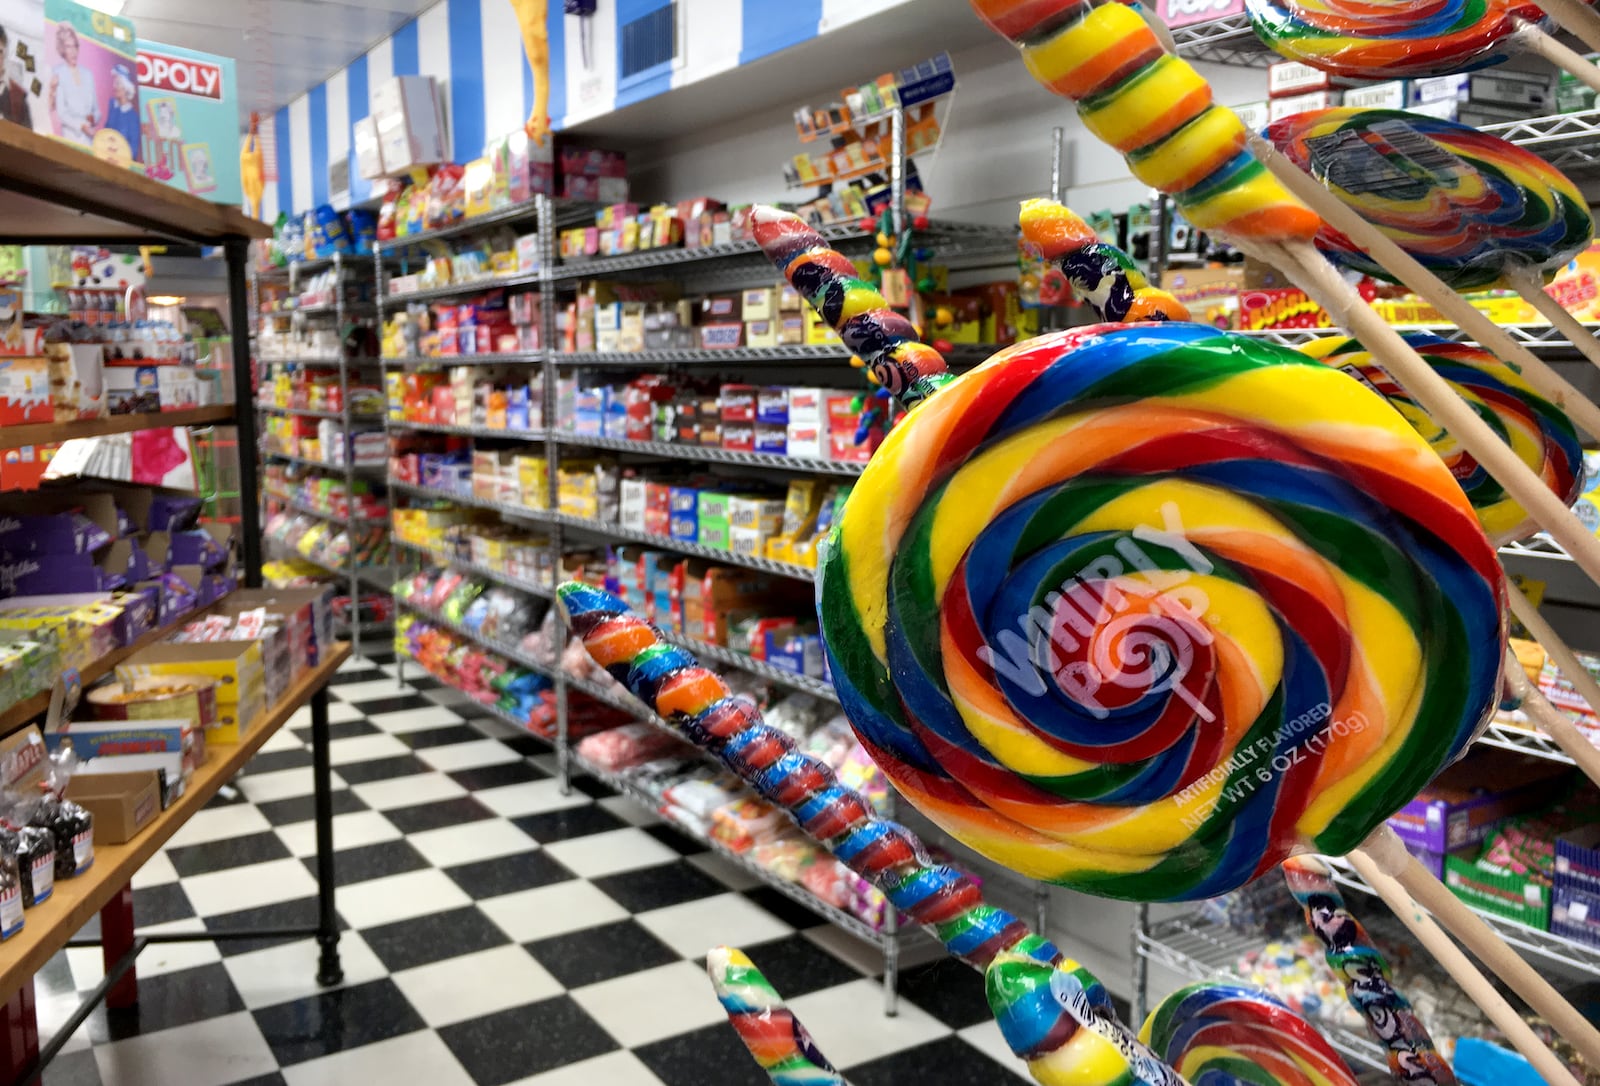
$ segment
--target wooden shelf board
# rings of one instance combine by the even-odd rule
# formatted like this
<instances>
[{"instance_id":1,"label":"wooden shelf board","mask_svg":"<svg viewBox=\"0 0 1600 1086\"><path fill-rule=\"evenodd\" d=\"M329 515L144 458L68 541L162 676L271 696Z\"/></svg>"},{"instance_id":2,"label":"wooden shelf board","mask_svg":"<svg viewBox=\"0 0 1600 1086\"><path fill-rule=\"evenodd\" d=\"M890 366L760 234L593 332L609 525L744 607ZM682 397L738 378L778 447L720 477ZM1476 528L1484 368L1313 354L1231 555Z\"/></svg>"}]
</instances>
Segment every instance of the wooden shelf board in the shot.
<instances>
[{"instance_id":1,"label":"wooden shelf board","mask_svg":"<svg viewBox=\"0 0 1600 1086\"><path fill-rule=\"evenodd\" d=\"M326 661L302 676L248 731L240 744L210 746L207 762L194 773L184 794L139 833L132 841L115 845L96 845L94 865L81 876L57 881L51 898L26 912L24 927L18 934L0 944L0 998L8 998L24 984L127 884L133 874L227 783L296 710L307 704L314 693L328 682L352 652L348 643L337 643Z\"/></svg>"},{"instance_id":2,"label":"wooden shelf board","mask_svg":"<svg viewBox=\"0 0 1600 1086\"><path fill-rule=\"evenodd\" d=\"M206 201L126 169L98 160L83 150L10 123L0 123L0 188L9 194L0 201L0 242L19 243L47 240L60 243L73 239L103 243L160 238L215 244L230 238L270 238L271 225L245 217L239 209Z\"/></svg>"},{"instance_id":3,"label":"wooden shelf board","mask_svg":"<svg viewBox=\"0 0 1600 1086\"><path fill-rule=\"evenodd\" d=\"M100 418L68 422L28 423L0 427L0 448L16 448L40 444L64 442L70 439L111 435L159 428L210 425L232 423L235 415L233 405L215 405L174 411L105 416ZM0 128L8 127L0 122Z\"/></svg>"}]
</instances>

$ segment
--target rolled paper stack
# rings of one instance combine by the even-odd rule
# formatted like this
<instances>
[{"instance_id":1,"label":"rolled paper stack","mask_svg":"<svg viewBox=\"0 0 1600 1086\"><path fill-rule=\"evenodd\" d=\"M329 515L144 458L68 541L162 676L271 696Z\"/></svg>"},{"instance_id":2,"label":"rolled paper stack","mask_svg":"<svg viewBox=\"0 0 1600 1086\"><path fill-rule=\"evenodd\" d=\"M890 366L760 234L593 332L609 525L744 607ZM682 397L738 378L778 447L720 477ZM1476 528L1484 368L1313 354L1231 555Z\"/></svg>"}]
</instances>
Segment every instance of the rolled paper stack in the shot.
<instances>
[{"instance_id":1,"label":"rolled paper stack","mask_svg":"<svg viewBox=\"0 0 1600 1086\"><path fill-rule=\"evenodd\" d=\"M1536 392L1517 370L1475 345L1449 341L1424 333L1405 333L1405 339L1474 409L1565 504L1574 503L1584 486L1582 451L1575 429L1565 413ZM1475 459L1384 371L1357 340L1330 335L1303 345L1302 350L1327 364L1358 376L1377 390L1411 423L1446 464L1466 493L1491 541L1501 544L1525 538L1539 528L1526 511Z\"/></svg>"},{"instance_id":2,"label":"rolled paper stack","mask_svg":"<svg viewBox=\"0 0 1600 1086\"><path fill-rule=\"evenodd\" d=\"M1398 1082L1440 1086L1452 1086L1457 1080L1406 998L1394 987L1388 963L1374 945L1362 924L1348 911L1342 896L1319 860L1297 857L1285 862L1283 869L1288 887L1303 910L1309 928L1324 945L1326 961L1343 986L1350 1003L1361 1014L1373 1039L1383 1046L1392 1076Z\"/></svg>"},{"instance_id":3,"label":"rolled paper stack","mask_svg":"<svg viewBox=\"0 0 1600 1086\"><path fill-rule=\"evenodd\" d=\"M717 996L737 1034L776 1086L846 1086L845 1081L817 1048L808 1030L791 1012L767 979L742 950L718 946L707 955L707 971Z\"/></svg>"},{"instance_id":4,"label":"rolled paper stack","mask_svg":"<svg viewBox=\"0 0 1600 1086\"><path fill-rule=\"evenodd\" d=\"M1033 199L1024 201L1019 219L1024 241L1044 259L1055 264L1070 283L1075 296L1091 307L1102 320L1115 322L1188 321L1190 311L1169 293L1152 286L1130 256L1119 248L1102 242L1089 225L1063 205L1053 200Z\"/></svg>"},{"instance_id":5,"label":"rolled paper stack","mask_svg":"<svg viewBox=\"0 0 1600 1086\"><path fill-rule=\"evenodd\" d=\"M1139 1036L1187 1079L1196 1084L1251 1083L1260 1086L1355 1086L1356 1080L1341 1057L1320 1034L1267 992L1227 983L1201 982L1178 989L1155 1007L1143 1027Z\"/></svg>"}]
</instances>

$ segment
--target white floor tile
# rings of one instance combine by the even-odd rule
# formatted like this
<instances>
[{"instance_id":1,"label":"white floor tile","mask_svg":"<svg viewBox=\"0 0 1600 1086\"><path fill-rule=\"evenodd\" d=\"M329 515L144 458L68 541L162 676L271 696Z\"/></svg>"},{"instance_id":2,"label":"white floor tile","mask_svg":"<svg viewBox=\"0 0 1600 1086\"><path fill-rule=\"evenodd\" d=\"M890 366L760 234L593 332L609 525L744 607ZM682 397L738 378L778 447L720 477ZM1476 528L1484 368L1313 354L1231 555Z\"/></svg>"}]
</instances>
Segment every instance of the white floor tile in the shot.
<instances>
[{"instance_id":1,"label":"white floor tile","mask_svg":"<svg viewBox=\"0 0 1600 1086\"><path fill-rule=\"evenodd\" d=\"M802 934L837 958L866 975L879 976L884 972L883 955L876 945L865 942L839 928L828 924L803 930Z\"/></svg>"},{"instance_id":2,"label":"white floor tile","mask_svg":"<svg viewBox=\"0 0 1600 1086\"><path fill-rule=\"evenodd\" d=\"M249 1012L241 1012L95 1047L94 1054L104 1086L149 1086L156 1083L182 1083L186 1086L217 1086L275 1072L277 1063Z\"/></svg>"},{"instance_id":3,"label":"white floor tile","mask_svg":"<svg viewBox=\"0 0 1600 1086\"><path fill-rule=\"evenodd\" d=\"M538 768L554 776L559 774L559 764L557 756L553 753L537 754L529 757L529 761Z\"/></svg>"},{"instance_id":4,"label":"white floor tile","mask_svg":"<svg viewBox=\"0 0 1600 1086\"><path fill-rule=\"evenodd\" d=\"M346 703L357 703L391 697L403 696L412 692L410 688L390 678L331 686L330 691L337 699Z\"/></svg>"},{"instance_id":5,"label":"white floor tile","mask_svg":"<svg viewBox=\"0 0 1600 1086\"><path fill-rule=\"evenodd\" d=\"M243 776L237 782L240 789L251 802L256 804L309 795L315 791L311 765L298 768ZM334 772L331 776L331 786L336 789L344 787L344 781Z\"/></svg>"},{"instance_id":6,"label":"white floor tile","mask_svg":"<svg viewBox=\"0 0 1600 1086\"><path fill-rule=\"evenodd\" d=\"M688 862L734 891L743 891L752 889L763 884L760 880L748 870L715 853L708 852L691 855L687 858Z\"/></svg>"},{"instance_id":7,"label":"white floor tile","mask_svg":"<svg viewBox=\"0 0 1600 1086\"><path fill-rule=\"evenodd\" d=\"M137 971L140 976L155 976L221 961L222 955L214 942L176 942L172 943L151 943L137 958ZM158 925L140 928L140 933L180 933L204 931L204 924L197 917Z\"/></svg>"},{"instance_id":8,"label":"white floor tile","mask_svg":"<svg viewBox=\"0 0 1600 1086\"><path fill-rule=\"evenodd\" d=\"M684 958L699 958L715 945L745 946L791 935L794 929L742 896L731 893L638 914L636 920Z\"/></svg>"},{"instance_id":9,"label":"white floor tile","mask_svg":"<svg viewBox=\"0 0 1600 1086\"><path fill-rule=\"evenodd\" d=\"M290 728L295 727L310 727L309 717L303 724L296 724L292 717L287 726L281 728L268 738L258 750L263 753L271 753L292 750L304 749L306 744Z\"/></svg>"},{"instance_id":10,"label":"white floor tile","mask_svg":"<svg viewBox=\"0 0 1600 1086\"><path fill-rule=\"evenodd\" d=\"M53 1038L66 1021L77 1009L80 1000L76 993L48 994L38 991L35 1011L38 1034L41 1041L47 1042ZM63 1055L89 1049L92 1045L86 1023L76 1030L61 1049Z\"/></svg>"},{"instance_id":11,"label":"white floor tile","mask_svg":"<svg viewBox=\"0 0 1600 1086\"><path fill-rule=\"evenodd\" d=\"M388 810L459 797L468 793L466 789L442 773L422 773L352 786L354 793L370 807L379 810Z\"/></svg>"},{"instance_id":12,"label":"white floor tile","mask_svg":"<svg viewBox=\"0 0 1600 1086\"><path fill-rule=\"evenodd\" d=\"M884 989L875 981L863 979L788 1000L791 1011L811 1032L820 1051L837 1067L843 1067L930 1042L952 1032L936 1019L907 1000L900 1000L898 1013L894 1018L883 1015Z\"/></svg>"},{"instance_id":13,"label":"white floor tile","mask_svg":"<svg viewBox=\"0 0 1600 1086\"><path fill-rule=\"evenodd\" d=\"M596 801L599 806L631 825L642 827L662 824L663 820L629 796L620 795L604 798Z\"/></svg>"},{"instance_id":14,"label":"white floor tile","mask_svg":"<svg viewBox=\"0 0 1600 1086\"><path fill-rule=\"evenodd\" d=\"M536 849L539 843L507 820L479 820L467 825L447 827L408 835L407 841L433 865L444 868Z\"/></svg>"},{"instance_id":15,"label":"white floor tile","mask_svg":"<svg viewBox=\"0 0 1600 1086\"><path fill-rule=\"evenodd\" d=\"M164 852L158 852L150 857L133 876L130 882L135 890L175 882L180 877Z\"/></svg>"},{"instance_id":16,"label":"white floor tile","mask_svg":"<svg viewBox=\"0 0 1600 1086\"><path fill-rule=\"evenodd\" d=\"M488 808L505 817L517 817L583 806L591 802L590 797L574 789L569 795L562 795L558 780L549 779L521 783L476 791L473 796Z\"/></svg>"},{"instance_id":17,"label":"white floor tile","mask_svg":"<svg viewBox=\"0 0 1600 1086\"><path fill-rule=\"evenodd\" d=\"M590 883L580 880L569 881L480 901L478 907L516 942L524 943L626 919L629 914L612 899Z\"/></svg>"},{"instance_id":18,"label":"white floor tile","mask_svg":"<svg viewBox=\"0 0 1600 1086\"><path fill-rule=\"evenodd\" d=\"M500 739L521 737L533 734L525 727L516 725L498 717L489 716L475 718L473 724L474 728L488 737Z\"/></svg>"},{"instance_id":19,"label":"white floor tile","mask_svg":"<svg viewBox=\"0 0 1600 1086\"><path fill-rule=\"evenodd\" d=\"M512 1083L508 1086L662 1086L661 1082L633 1053L623 1051L587 1060Z\"/></svg>"},{"instance_id":20,"label":"white floor tile","mask_svg":"<svg viewBox=\"0 0 1600 1086\"><path fill-rule=\"evenodd\" d=\"M183 879L184 889L198 916L207 917L313 896L317 893L317 882L299 859L283 859Z\"/></svg>"},{"instance_id":21,"label":"white floor tile","mask_svg":"<svg viewBox=\"0 0 1600 1086\"><path fill-rule=\"evenodd\" d=\"M333 740L329 744L330 763L335 766L406 754L410 753L410 748L391 735L380 733Z\"/></svg>"},{"instance_id":22,"label":"white floor tile","mask_svg":"<svg viewBox=\"0 0 1600 1086\"><path fill-rule=\"evenodd\" d=\"M326 989L317 982L316 974L320 948L315 939L306 939L224 958L224 966L246 1007L252 1010L314 995ZM382 978L387 971L357 932L341 932L338 948L344 976L342 986L354 986Z\"/></svg>"},{"instance_id":23,"label":"white floor tile","mask_svg":"<svg viewBox=\"0 0 1600 1086\"><path fill-rule=\"evenodd\" d=\"M417 758L434 769L444 772L449 772L491 765L508 763L523 760L521 754L497 740L485 739L424 749L416 751Z\"/></svg>"},{"instance_id":24,"label":"white floor tile","mask_svg":"<svg viewBox=\"0 0 1600 1086\"><path fill-rule=\"evenodd\" d=\"M572 991L572 998L623 1046L636 1047L725 1020L725 1014L703 969L686 960L627 975Z\"/></svg>"},{"instance_id":25,"label":"white floor tile","mask_svg":"<svg viewBox=\"0 0 1600 1086\"><path fill-rule=\"evenodd\" d=\"M358 707L335 700L330 700L328 717L330 724L346 723L363 719L364 715ZM309 727L311 722L308 716L305 726Z\"/></svg>"},{"instance_id":26,"label":"white floor tile","mask_svg":"<svg viewBox=\"0 0 1600 1086\"><path fill-rule=\"evenodd\" d=\"M282 1072L288 1086L350 1086L354 1084L425 1083L429 1086L474 1086L473 1080L436 1033L424 1030L291 1066Z\"/></svg>"},{"instance_id":27,"label":"white floor tile","mask_svg":"<svg viewBox=\"0 0 1600 1086\"><path fill-rule=\"evenodd\" d=\"M642 830L630 827L554 843L547 846L546 852L583 878L595 878L675 861L681 857L677 852Z\"/></svg>"},{"instance_id":28,"label":"white floor tile","mask_svg":"<svg viewBox=\"0 0 1600 1086\"><path fill-rule=\"evenodd\" d=\"M340 888L337 901L339 912L352 927L362 929L469 905L472 899L441 871L429 868L366 881Z\"/></svg>"},{"instance_id":29,"label":"white floor tile","mask_svg":"<svg viewBox=\"0 0 1600 1086\"><path fill-rule=\"evenodd\" d=\"M367 717L370 723L389 734L404 734L459 723L462 719L459 714L440 705L427 708L377 714Z\"/></svg>"},{"instance_id":30,"label":"white floor tile","mask_svg":"<svg viewBox=\"0 0 1600 1086\"><path fill-rule=\"evenodd\" d=\"M335 852L401 838L401 832L378 811L359 811L334 816L332 821ZM289 848L292 854L298 857L314 856L316 852L315 822L310 820L277 827L276 832Z\"/></svg>"},{"instance_id":31,"label":"white floor tile","mask_svg":"<svg viewBox=\"0 0 1600 1086\"><path fill-rule=\"evenodd\" d=\"M272 825L255 807L248 804L237 804L227 806L202 809L179 828L164 847L177 848L238 837L270 830ZM266 774L258 780L276 774Z\"/></svg>"},{"instance_id":32,"label":"white floor tile","mask_svg":"<svg viewBox=\"0 0 1600 1086\"><path fill-rule=\"evenodd\" d=\"M1019 1079L1030 1082L1035 1081L1027 1070L1027 1064L1010 1051L997 1024L992 1019L957 1032L960 1038L990 1057Z\"/></svg>"},{"instance_id":33,"label":"white floor tile","mask_svg":"<svg viewBox=\"0 0 1600 1086\"><path fill-rule=\"evenodd\" d=\"M392 978L428 1025L436 1028L561 995L565 989L523 947L511 945L453 958L393 974Z\"/></svg>"}]
</instances>

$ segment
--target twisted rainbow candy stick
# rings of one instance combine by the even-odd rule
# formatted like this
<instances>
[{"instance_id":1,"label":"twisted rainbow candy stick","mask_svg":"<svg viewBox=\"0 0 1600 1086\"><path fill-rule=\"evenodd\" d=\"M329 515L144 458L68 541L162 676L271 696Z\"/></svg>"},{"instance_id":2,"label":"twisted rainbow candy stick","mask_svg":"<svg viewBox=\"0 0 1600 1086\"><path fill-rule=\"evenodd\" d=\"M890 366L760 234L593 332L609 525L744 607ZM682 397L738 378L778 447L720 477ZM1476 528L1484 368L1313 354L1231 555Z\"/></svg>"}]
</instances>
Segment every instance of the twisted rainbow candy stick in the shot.
<instances>
[{"instance_id":1,"label":"twisted rainbow candy stick","mask_svg":"<svg viewBox=\"0 0 1600 1086\"><path fill-rule=\"evenodd\" d=\"M1229 983L1201 982L1176 990L1153 1010L1141 1030L1140 1037L1184 1075L1201 1086L1248 1082L1260 1086L1355 1086L1356 1080L1343 1060L1317 1031L1267 992Z\"/></svg>"},{"instance_id":2,"label":"twisted rainbow candy stick","mask_svg":"<svg viewBox=\"0 0 1600 1086\"><path fill-rule=\"evenodd\" d=\"M767 256L774 261L792 285L839 334L851 351L865 361L878 382L908 408L938 391L953 379L942 356L931 346L921 343L917 329L905 316L890 308L881 293L870 283L858 278L853 262L828 246L822 237L795 215L760 205L752 213L753 229Z\"/></svg>"},{"instance_id":3,"label":"twisted rainbow candy stick","mask_svg":"<svg viewBox=\"0 0 1600 1086\"><path fill-rule=\"evenodd\" d=\"M893 906L933 933L951 954L979 968L1026 976L1027 982L990 987L990 1005L1015 1050L1045 1086L1175 1086L1181 1081L1117 1019L1109 996L1084 970L1017 917L985 903L976 884L955 869L931 863L916 836L904 827L878 818L863 796L839 784L827 764L795 749L789 736L767 725L751 702L733 697L724 683L684 649L661 641L657 632L609 591L569 581L558 587L557 599L591 656L686 738L713 754L767 799L788 811L807 834L884 893Z\"/></svg>"},{"instance_id":4,"label":"twisted rainbow candy stick","mask_svg":"<svg viewBox=\"0 0 1600 1086\"><path fill-rule=\"evenodd\" d=\"M1054 200L1034 199L1023 201L1020 220L1023 239L1045 259L1054 262L1072 286L1075 295L1096 311L1102 320L1119 322L1184 321L1191 319L1188 309L1169 293L1152 286L1128 254L1116 247L1102 242L1085 221Z\"/></svg>"},{"instance_id":5,"label":"twisted rainbow candy stick","mask_svg":"<svg viewBox=\"0 0 1600 1086\"><path fill-rule=\"evenodd\" d=\"M845 1081L817 1048L809 1032L785 1004L768 980L741 950L718 946L707 955L707 971L717 995L735 1031L776 1086L846 1086Z\"/></svg>"},{"instance_id":6,"label":"twisted rainbow candy stick","mask_svg":"<svg viewBox=\"0 0 1600 1086\"><path fill-rule=\"evenodd\" d=\"M1297 857L1285 862L1282 869L1289 889L1303 909L1308 926L1326 948L1325 960L1345 989L1349 1002L1365 1019L1369 1033L1386 1051L1391 1074L1398 1082L1452 1086L1457 1080L1404 995L1394 988L1389 966L1359 921L1348 910L1341 895L1321 862L1309 857Z\"/></svg>"}]
</instances>

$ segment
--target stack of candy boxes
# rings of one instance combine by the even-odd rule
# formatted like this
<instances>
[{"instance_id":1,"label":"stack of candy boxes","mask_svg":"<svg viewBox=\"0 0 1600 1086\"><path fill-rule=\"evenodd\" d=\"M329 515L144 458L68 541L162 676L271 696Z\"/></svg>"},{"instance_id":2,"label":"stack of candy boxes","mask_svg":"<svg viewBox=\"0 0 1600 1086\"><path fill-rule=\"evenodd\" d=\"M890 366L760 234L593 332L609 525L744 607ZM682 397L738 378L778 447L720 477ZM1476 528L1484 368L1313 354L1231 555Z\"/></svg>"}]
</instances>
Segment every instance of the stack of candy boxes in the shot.
<instances>
[{"instance_id":1,"label":"stack of candy boxes","mask_svg":"<svg viewBox=\"0 0 1600 1086\"><path fill-rule=\"evenodd\" d=\"M609 572L630 604L660 627L706 643L728 647L786 671L819 679L828 678L808 589L793 580L642 547L623 547L614 551Z\"/></svg>"},{"instance_id":2,"label":"stack of candy boxes","mask_svg":"<svg viewBox=\"0 0 1600 1086\"><path fill-rule=\"evenodd\" d=\"M302 369L290 371L280 370L274 374L269 393L263 401L280 408L314 411L339 412L345 409L344 390L338 370ZM382 390L370 385L355 384L350 387L349 406L352 413L376 413L382 406Z\"/></svg>"},{"instance_id":3,"label":"stack of candy boxes","mask_svg":"<svg viewBox=\"0 0 1600 1086\"><path fill-rule=\"evenodd\" d=\"M707 197L699 197L643 209L636 203L623 202L611 204L595 212L594 225L564 229L558 237L560 255L563 260L681 247L696 248L725 243L748 236L748 207L731 211L720 201Z\"/></svg>"},{"instance_id":4,"label":"stack of candy boxes","mask_svg":"<svg viewBox=\"0 0 1600 1086\"><path fill-rule=\"evenodd\" d=\"M504 290L495 290L461 303L412 304L386 321L383 332L383 351L386 356L455 357L539 350L540 295L532 291L508 296Z\"/></svg>"},{"instance_id":5,"label":"stack of candy boxes","mask_svg":"<svg viewBox=\"0 0 1600 1086\"><path fill-rule=\"evenodd\" d=\"M269 450L334 465L352 462L357 465L381 465L387 452L382 428L348 429L340 421L296 415L268 417L264 431L265 447Z\"/></svg>"},{"instance_id":6,"label":"stack of candy boxes","mask_svg":"<svg viewBox=\"0 0 1600 1086\"><path fill-rule=\"evenodd\" d=\"M388 417L393 421L456 426L474 426L517 433L544 426L542 383L537 371L525 366L459 365L440 371L391 371L386 374Z\"/></svg>"},{"instance_id":7,"label":"stack of candy boxes","mask_svg":"<svg viewBox=\"0 0 1600 1086\"><path fill-rule=\"evenodd\" d=\"M312 507L333 518L349 518L352 514L368 519L381 519L388 516L387 498L376 492L368 480L356 479L353 491L345 480L282 465L267 465L263 472L263 487L268 496L293 500Z\"/></svg>"},{"instance_id":8,"label":"stack of candy boxes","mask_svg":"<svg viewBox=\"0 0 1600 1086\"><path fill-rule=\"evenodd\" d=\"M513 578L531 583L553 584L549 542L546 537L459 509L395 509L393 526L396 539L427 551L445 561L460 560L497 571ZM567 556L564 565L580 564L590 559L588 554L576 553Z\"/></svg>"}]
</instances>

